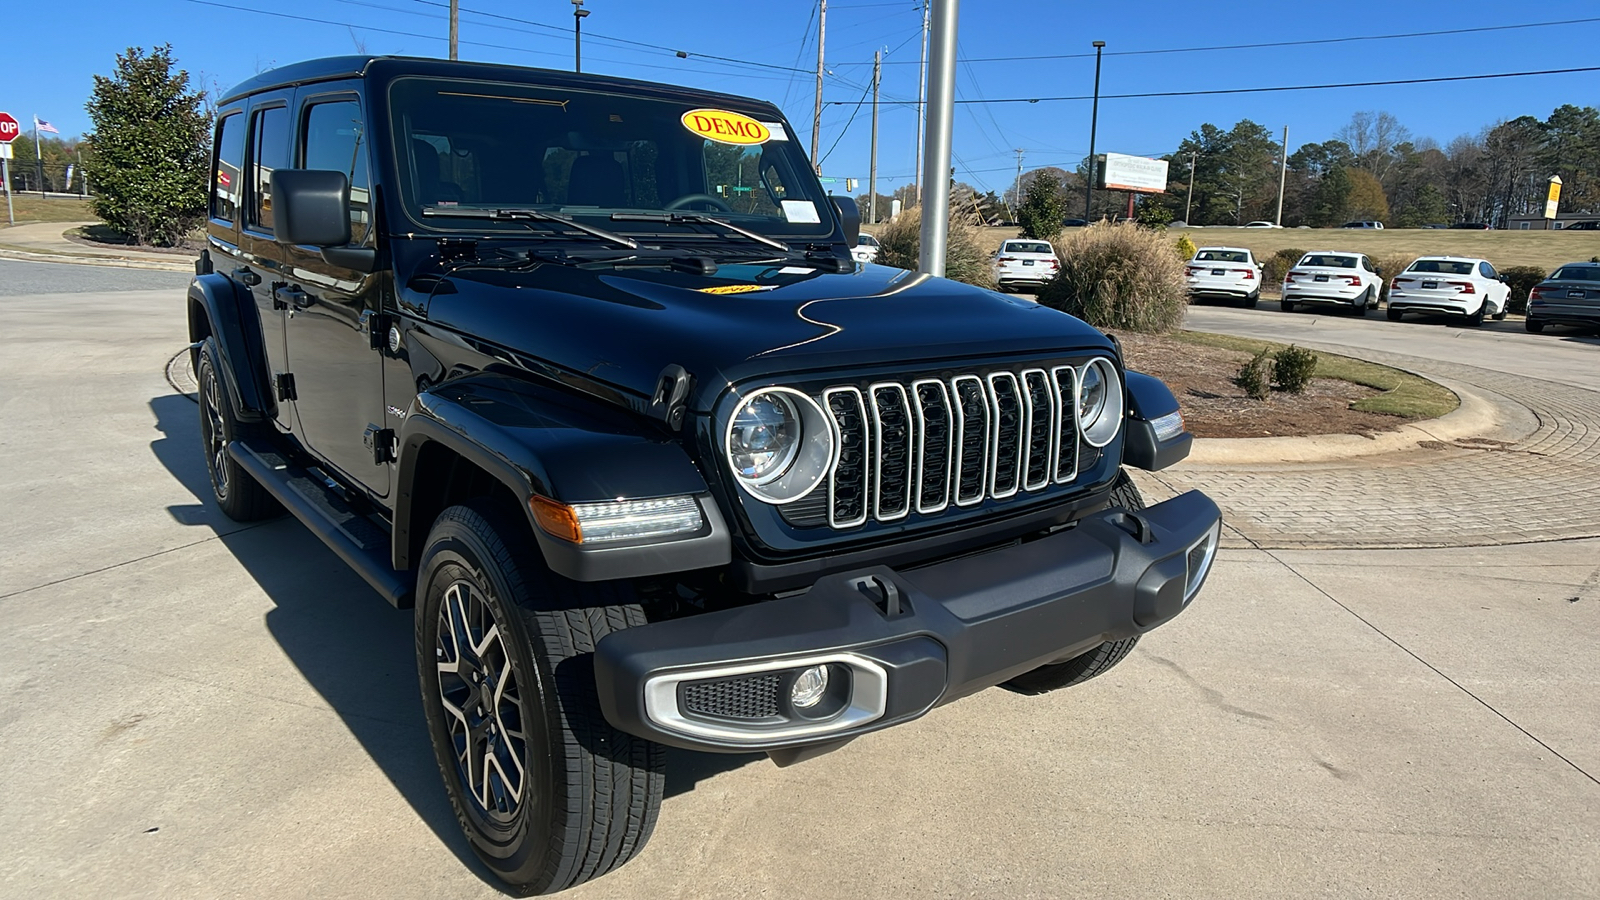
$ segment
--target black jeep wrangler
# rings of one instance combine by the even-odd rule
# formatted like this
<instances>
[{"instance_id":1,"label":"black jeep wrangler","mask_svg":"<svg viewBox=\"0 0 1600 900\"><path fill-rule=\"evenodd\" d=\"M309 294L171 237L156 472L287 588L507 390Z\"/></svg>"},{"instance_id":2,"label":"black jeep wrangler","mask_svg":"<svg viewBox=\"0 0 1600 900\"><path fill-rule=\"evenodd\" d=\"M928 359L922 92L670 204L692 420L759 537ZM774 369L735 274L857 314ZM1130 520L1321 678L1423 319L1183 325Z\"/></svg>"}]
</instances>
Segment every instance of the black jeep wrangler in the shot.
<instances>
[{"instance_id":1,"label":"black jeep wrangler","mask_svg":"<svg viewBox=\"0 0 1600 900\"><path fill-rule=\"evenodd\" d=\"M1184 458L1191 444L1173 397L1157 380L1125 370L1115 341L1068 315L988 290L851 259L860 226L853 201L825 195L784 116L770 103L648 83L494 65L362 56L292 64L238 85L219 106L207 242L187 297L204 449L217 504L240 521L291 511L392 604L416 607L416 645L428 729L452 803L474 849L500 878L527 891L556 891L608 872L640 851L654 825L663 790L663 745L713 752L764 752L786 766L996 684L1033 694L1081 682L1119 663L1142 634L1179 614L1202 586L1219 541L1219 509L1197 492L1146 508L1121 466L1158 469Z\"/></svg>"}]
</instances>

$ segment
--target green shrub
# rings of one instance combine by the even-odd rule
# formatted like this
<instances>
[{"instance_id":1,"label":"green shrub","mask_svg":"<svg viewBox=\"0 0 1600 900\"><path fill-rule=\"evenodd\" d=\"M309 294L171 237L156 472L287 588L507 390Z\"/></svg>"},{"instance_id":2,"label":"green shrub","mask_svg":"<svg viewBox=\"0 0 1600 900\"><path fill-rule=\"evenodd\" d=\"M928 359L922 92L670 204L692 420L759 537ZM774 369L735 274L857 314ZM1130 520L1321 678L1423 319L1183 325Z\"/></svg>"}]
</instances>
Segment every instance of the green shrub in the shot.
<instances>
[{"instance_id":1,"label":"green shrub","mask_svg":"<svg viewBox=\"0 0 1600 900\"><path fill-rule=\"evenodd\" d=\"M1404 271L1417 258L1415 254L1392 253L1372 259L1381 278L1380 293L1380 300L1387 302L1390 283L1394 277Z\"/></svg>"},{"instance_id":2,"label":"green shrub","mask_svg":"<svg viewBox=\"0 0 1600 900\"><path fill-rule=\"evenodd\" d=\"M1022 237L1043 240L1052 240L1061 229L1066 213L1066 201L1060 181L1050 172L1038 172L1030 183L1017 213L1018 224L1022 227Z\"/></svg>"},{"instance_id":3,"label":"green shrub","mask_svg":"<svg viewBox=\"0 0 1600 900\"><path fill-rule=\"evenodd\" d=\"M1280 287L1285 275L1305 254L1304 250L1292 248L1286 248L1278 251L1270 257L1262 261L1264 266L1262 277L1264 285L1270 285L1274 287Z\"/></svg>"},{"instance_id":4,"label":"green shrub","mask_svg":"<svg viewBox=\"0 0 1600 900\"><path fill-rule=\"evenodd\" d=\"M1292 345L1277 352L1273 358L1272 369L1272 380L1281 389L1289 393L1302 394L1314 376L1317 364L1317 355L1312 351Z\"/></svg>"},{"instance_id":5,"label":"green shrub","mask_svg":"<svg viewBox=\"0 0 1600 900\"><path fill-rule=\"evenodd\" d=\"M1499 270L1499 274L1504 276L1510 289L1510 293L1507 308L1510 313L1525 314L1530 290L1549 275L1544 268L1528 266L1515 266Z\"/></svg>"},{"instance_id":6,"label":"green shrub","mask_svg":"<svg viewBox=\"0 0 1600 900\"><path fill-rule=\"evenodd\" d=\"M1183 324L1187 302L1187 291L1182 262L1170 241L1160 233L1126 222L1113 225L1098 224L1076 231L1056 246L1061 263L1058 275L1038 292L1038 302L1078 317L1099 328L1151 333L1170 333Z\"/></svg>"},{"instance_id":7,"label":"green shrub","mask_svg":"<svg viewBox=\"0 0 1600 900\"><path fill-rule=\"evenodd\" d=\"M1233 382L1245 391L1248 396L1259 401L1265 401L1270 394L1269 371L1271 364L1269 348L1262 348L1252 359L1241 366Z\"/></svg>"},{"instance_id":8,"label":"green shrub","mask_svg":"<svg viewBox=\"0 0 1600 900\"><path fill-rule=\"evenodd\" d=\"M1186 262L1192 259L1196 254L1198 248L1186 232L1178 238L1176 242L1176 247L1182 261Z\"/></svg>"},{"instance_id":9,"label":"green shrub","mask_svg":"<svg viewBox=\"0 0 1600 900\"><path fill-rule=\"evenodd\" d=\"M949 226L945 261L947 278L987 288L995 287L989 253L985 253L979 244L976 229L961 216L952 215ZM914 271L918 268L920 247L920 209L913 208L892 219L877 235L881 246L878 263Z\"/></svg>"}]
</instances>

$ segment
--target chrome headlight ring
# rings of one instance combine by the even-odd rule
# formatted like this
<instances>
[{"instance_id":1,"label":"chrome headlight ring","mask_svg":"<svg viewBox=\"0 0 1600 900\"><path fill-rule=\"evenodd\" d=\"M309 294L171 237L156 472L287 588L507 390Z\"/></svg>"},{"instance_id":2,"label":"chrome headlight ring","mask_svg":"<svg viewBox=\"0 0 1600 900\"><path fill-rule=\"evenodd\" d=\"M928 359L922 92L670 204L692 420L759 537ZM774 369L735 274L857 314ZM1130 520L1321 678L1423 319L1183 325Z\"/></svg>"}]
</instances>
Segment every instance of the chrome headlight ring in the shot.
<instances>
[{"instance_id":1,"label":"chrome headlight ring","mask_svg":"<svg viewBox=\"0 0 1600 900\"><path fill-rule=\"evenodd\" d=\"M1125 414L1125 402L1123 384L1113 362L1108 357L1098 357L1081 367L1078 380L1078 426L1084 441L1094 448L1101 448L1110 443L1120 431Z\"/></svg>"},{"instance_id":2,"label":"chrome headlight ring","mask_svg":"<svg viewBox=\"0 0 1600 900\"><path fill-rule=\"evenodd\" d=\"M800 499L812 491L825 477L833 461L835 441L832 425L816 401L800 391L785 387L765 387L740 398L729 415L724 429L723 452L735 482L749 494L770 505L782 505ZM781 465L756 477L747 477L734 462L734 433L740 410L752 402L770 395L781 408L792 411L799 426L792 449L783 454Z\"/></svg>"}]
</instances>

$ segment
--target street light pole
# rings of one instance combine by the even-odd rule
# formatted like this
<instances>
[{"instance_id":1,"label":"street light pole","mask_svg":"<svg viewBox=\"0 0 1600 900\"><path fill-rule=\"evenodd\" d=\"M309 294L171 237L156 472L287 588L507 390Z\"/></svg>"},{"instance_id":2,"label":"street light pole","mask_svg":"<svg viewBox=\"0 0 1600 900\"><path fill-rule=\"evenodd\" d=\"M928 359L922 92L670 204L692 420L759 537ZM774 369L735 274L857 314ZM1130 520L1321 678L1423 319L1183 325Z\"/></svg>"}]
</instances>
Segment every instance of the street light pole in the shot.
<instances>
[{"instance_id":1,"label":"street light pole","mask_svg":"<svg viewBox=\"0 0 1600 900\"><path fill-rule=\"evenodd\" d=\"M574 6L575 28L575 73L581 73L581 21L589 15L589 11L582 8L584 0L571 0Z\"/></svg>"},{"instance_id":2,"label":"street light pole","mask_svg":"<svg viewBox=\"0 0 1600 900\"><path fill-rule=\"evenodd\" d=\"M1186 225L1190 222L1193 190L1195 175L1195 170L1197 163L1197 151L1191 151L1191 163L1188 190L1186 199L1185 220Z\"/></svg>"},{"instance_id":3,"label":"street light pole","mask_svg":"<svg viewBox=\"0 0 1600 900\"><path fill-rule=\"evenodd\" d=\"M1280 172L1280 183L1275 224L1281 227L1284 196L1286 183L1286 179L1288 126L1286 124L1284 131Z\"/></svg>"},{"instance_id":4,"label":"street light pole","mask_svg":"<svg viewBox=\"0 0 1600 900\"><path fill-rule=\"evenodd\" d=\"M448 54L450 60L458 60L459 0L450 0L448 20Z\"/></svg>"},{"instance_id":5,"label":"street light pole","mask_svg":"<svg viewBox=\"0 0 1600 900\"><path fill-rule=\"evenodd\" d=\"M919 272L934 276L944 276L950 211L952 137L958 14L959 0L932 0L927 87L927 116L924 142L925 148L921 177L923 194L920 245Z\"/></svg>"},{"instance_id":6,"label":"street light pole","mask_svg":"<svg viewBox=\"0 0 1600 900\"><path fill-rule=\"evenodd\" d=\"M1096 180L1097 162L1095 150L1098 110L1098 99L1101 71L1101 55L1106 42L1097 40L1091 43L1096 50L1096 61L1091 126L1091 134L1089 154L1089 170L1086 188L1086 197L1085 220L1090 220L1092 216L1092 200L1094 185Z\"/></svg>"}]
</instances>

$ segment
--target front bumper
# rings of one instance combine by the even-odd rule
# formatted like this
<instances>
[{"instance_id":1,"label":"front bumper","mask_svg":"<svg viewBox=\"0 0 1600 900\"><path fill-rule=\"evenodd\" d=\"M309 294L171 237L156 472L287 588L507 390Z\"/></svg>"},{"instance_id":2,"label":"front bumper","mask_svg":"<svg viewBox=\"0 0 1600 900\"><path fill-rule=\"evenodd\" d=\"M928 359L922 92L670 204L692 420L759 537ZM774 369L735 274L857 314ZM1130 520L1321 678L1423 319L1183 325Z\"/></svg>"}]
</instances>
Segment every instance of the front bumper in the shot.
<instances>
[{"instance_id":1,"label":"front bumper","mask_svg":"<svg viewBox=\"0 0 1600 900\"><path fill-rule=\"evenodd\" d=\"M594 665L601 706L608 720L621 730L671 746L724 752L781 751L841 743L858 735L915 719L935 707L1045 665L1079 656L1104 642L1147 632L1178 615L1200 590L1215 554L1221 519L1217 505L1197 491L1142 510L1111 509L1088 516L1070 529L1032 541L905 571L877 565L821 578L803 595L646 625L608 635L596 648ZM693 712L685 690L727 688L731 691L811 666L830 666L851 692L828 717L808 718L797 711L738 719Z\"/></svg>"}]
</instances>

